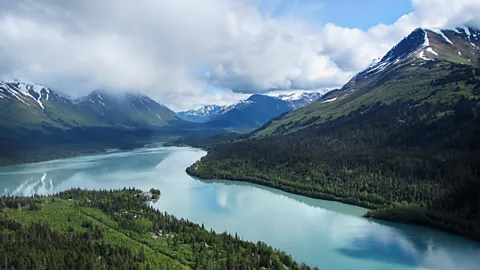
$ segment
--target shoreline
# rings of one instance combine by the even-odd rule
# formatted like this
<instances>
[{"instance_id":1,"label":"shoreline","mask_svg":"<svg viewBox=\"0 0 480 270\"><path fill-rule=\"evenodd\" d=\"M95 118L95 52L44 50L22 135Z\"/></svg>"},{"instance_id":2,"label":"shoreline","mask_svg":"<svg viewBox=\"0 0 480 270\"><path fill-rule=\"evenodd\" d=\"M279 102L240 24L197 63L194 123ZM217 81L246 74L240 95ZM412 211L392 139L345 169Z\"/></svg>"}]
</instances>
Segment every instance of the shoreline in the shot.
<instances>
[{"instance_id":1,"label":"shoreline","mask_svg":"<svg viewBox=\"0 0 480 270\"><path fill-rule=\"evenodd\" d=\"M361 216L366 219L372 219L402 224L406 224L419 226L466 238L473 241L480 242L480 238L474 236L467 233L448 229L441 225L428 220L426 216L419 220L409 219L401 216L403 214L412 214L404 212L413 210L414 214L426 215L427 208L414 208L411 206L396 206L392 204L388 207L375 206L361 201L356 202L347 198L339 198L332 195L319 196L317 195L310 195L305 192L291 190L296 187L281 186L265 181L258 181L247 178L238 177L234 179L204 178L199 175L194 173L190 168L192 168L194 164L193 164L185 170L188 175L205 181L211 180L220 181L236 181L259 185L283 191L291 194L303 196L318 200L323 200L337 202L352 206L362 207L368 209L368 212ZM392 213L400 215L396 216L390 217L387 215Z\"/></svg>"},{"instance_id":2,"label":"shoreline","mask_svg":"<svg viewBox=\"0 0 480 270\"><path fill-rule=\"evenodd\" d=\"M256 181L251 179L244 178L228 179L222 178L224 179L214 178L203 178L191 172L187 169L184 171L190 176L205 181L213 180L216 181L233 181L244 182L252 184L260 185L266 187L271 188L292 194L306 197L318 200L322 200L342 203L347 205L360 207L365 208L370 211L371 210L379 209L379 207L372 206L372 205L364 202L356 203L351 201L351 200L339 198L332 195L318 196L314 196L301 192L295 192L286 187L278 186L271 184L267 182Z\"/></svg>"},{"instance_id":3,"label":"shoreline","mask_svg":"<svg viewBox=\"0 0 480 270\"><path fill-rule=\"evenodd\" d=\"M464 237L471 240L480 241L480 238L459 231L451 230L433 222L424 216L423 219L409 219L402 216L408 211L415 214L425 215L427 209L418 208L414 208L410 206L406 206L400 207L393 204L379 206L353 198L343 198L324 193L323 195L313 194L309 194L303 190L295 186L282 183L277 184L267 180L263 181L244 177L228 178L204 177L194 172L192 168L195 163L185 169L185 171L189 176L197 178L201 180L236 181L259 185L270 188L297 195L303 196L314 199L337 202L352 206L364 207L369 211L361 217L368 219L373 219L403 224L409 224L416 225ZM58 155L54 158L48 158L31 162L22 162L14 164L0 164L0 168L11 166L16 166L28 164L34 164L68 158L72 158L91 155L108 153L108 149L81 152L75 152L70 155ZM208 151L202 147L194 147L187 145L159 145L166 148L173 147L187 147L201 150ZM124 151L146 148L154 148L153 144L145 147L137 147L125 149L118 149Z\"/></svg>"}]
</instances>

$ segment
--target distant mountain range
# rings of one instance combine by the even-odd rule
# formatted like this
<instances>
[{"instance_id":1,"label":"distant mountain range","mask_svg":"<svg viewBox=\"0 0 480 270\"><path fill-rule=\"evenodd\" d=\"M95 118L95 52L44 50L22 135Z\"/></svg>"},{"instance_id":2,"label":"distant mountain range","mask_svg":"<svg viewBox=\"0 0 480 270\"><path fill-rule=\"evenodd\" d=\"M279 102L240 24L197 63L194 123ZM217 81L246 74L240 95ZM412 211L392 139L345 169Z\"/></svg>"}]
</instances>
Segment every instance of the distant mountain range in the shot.
<instances>
[{"instance_id":1,"label":"distant mountain range","mask_svg":"<svg viewBox=\"0 0 480 270\"><path fill-rule=\"evenodd\" d=\"M194 122L198 122L201 123L206 122L212 118L214 116L220 113L226 106L212 105L207 105L197 109L191 109L186 111L182 111L178 112L179 117L186 120Z\"/></svg>"},{"instance_id":2,"label":"distant mountain range","mask_svg":"<svg viewBox=\"0 0 480 270\"><path fill-rule=\"evenodd\" d=\"M185 120L204 123L210 127L218 127L238 129L253 129L259 127L280 114L294 110L318 100L322 95L318 92L310 93L306 92L277 96L273 96L254 94L247 99L228 106L208 105L195 110L191 110L179 112L178 115Z\"/></svg>"},{"instance_id":3,"label":"distant mountain range","mask_svg":"<svg viewBox=\"0 0 480 270\"><path fill-rule=\"evenodd\" d=\"M248 99L229 106L206 106L199 110L180 113L181 117L164 105L144 95L129 93L117 94L96 90L87 95L77 99L69 98L43 85L16 80L0 81L0 165L28 161L36 161L58 156L58 151L64 156L84 151L94 151L107 147L136 147L166 138L191 134L216 134L224 131L243 132L250 131L269 121L270 119L319 97L316 93L293 96L285 96L281 98L259 95L253 95ZM183 120L187 118L198 122Z\"/></svg>"}]
</instances>

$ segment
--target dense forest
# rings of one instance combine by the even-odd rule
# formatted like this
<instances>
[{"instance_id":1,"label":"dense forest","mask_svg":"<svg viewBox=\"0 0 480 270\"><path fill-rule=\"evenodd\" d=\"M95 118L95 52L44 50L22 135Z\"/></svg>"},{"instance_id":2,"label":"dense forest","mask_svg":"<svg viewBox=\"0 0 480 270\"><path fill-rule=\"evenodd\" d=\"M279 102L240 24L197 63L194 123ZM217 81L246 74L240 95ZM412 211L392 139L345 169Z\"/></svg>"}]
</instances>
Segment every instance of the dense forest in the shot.
<instances>
[{"instance_id":1,"label":"dense forest","mask_svg":"<svg viewBox=\"0 0 480 270\"><path fill-rule=\"evenodd\" d=\"M366 207L372 209L366 216L431 226L480 240L480 98L480 84L474 80L474 98L463 97L454 102L425 102L421 100L403 100L389 104L379 103L365 105L345 115L335 118L327 116L321 121L312 120L308 127L290 133L255 139L244 139L231 143L221 143L211 147L208 155L187 169L190 174L206 179L227 179L249 181L316 198L335 200ZM294 122L289 124L289 130L294 130Z\"/></svg>"},{"instance_id":2,"label":"dense forest","mask_svg":"<svg viewBox=\"0 0 480 270\"><path fill-rule=\"evenodd\" d=\"M16 197L0 197L0 267L8 269L261 269L312 269L308 266L294 262L292 257L261 242L253 243L241 240L237 235L233 236L226 233L218 234L213 231L208 231L203 227L152 208L150 201L160 195L160 191L154 189L146 193L133 189L126 189L114 191L92 191L73 189L52 196Z\"/></svg>"}]
</instances>

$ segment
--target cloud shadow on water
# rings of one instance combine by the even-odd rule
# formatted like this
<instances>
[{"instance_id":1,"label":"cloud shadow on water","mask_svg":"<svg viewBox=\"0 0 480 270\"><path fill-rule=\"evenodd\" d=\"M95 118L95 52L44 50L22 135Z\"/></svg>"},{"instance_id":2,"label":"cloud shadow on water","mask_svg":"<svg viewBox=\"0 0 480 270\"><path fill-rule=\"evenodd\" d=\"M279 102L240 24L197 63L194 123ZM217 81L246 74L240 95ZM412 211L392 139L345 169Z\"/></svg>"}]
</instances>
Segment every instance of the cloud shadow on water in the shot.
<instances>
[{"instance_id":1,"label":"cloud shadow on water","mask_svg":"<svg viewBox=\"0 0 480 270\"><path fill-rule=\"evenodd\" d=\"M368 260L372 260L392 264L397 264L412 267L419 265L419 260L418 255L406 252L399 242L394 240L386 242L381 241L373 235L369 235L352 240L349 247L338 248L335 250L345 256L357 259Z\"/></svg>"}]
</instances>

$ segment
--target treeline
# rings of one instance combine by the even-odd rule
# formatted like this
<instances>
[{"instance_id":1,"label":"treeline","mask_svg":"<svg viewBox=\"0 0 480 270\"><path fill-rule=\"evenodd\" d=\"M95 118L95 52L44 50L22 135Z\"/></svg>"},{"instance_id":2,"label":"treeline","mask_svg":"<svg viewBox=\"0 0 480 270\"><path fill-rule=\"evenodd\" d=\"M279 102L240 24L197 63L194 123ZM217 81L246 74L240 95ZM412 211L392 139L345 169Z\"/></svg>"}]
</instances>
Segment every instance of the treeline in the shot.
<instances>
[{"instance_id":1,"label":"treeline","mask_svg":"<svg viewBox=\"0 0 480 270\"><path fill-rule=\"evenodd\" d=\"M325 121L286 135L275 135L259 139L243 140L225 144L219 144L212 148L207 156L186 170L191 174L206 179L229 179L253 182L316 198L341 201L374 209L368 216L427 225L480 240L480 104L478 98L460 98L459 100L434 103L420 100L363 106L347 115ZM288 124L290 129L295 128L296 122Z\"/></svg>"},{"instance_id":2,"label":"treeline","mask_svg":"<svg viewBox=\"0 0 480 270\"><path fill-rule=\"evenodd\" d=\"M212 146L220 143L231 142L234 140L239 139L245 136L238 133L228 132L229 133L212 134L214 135L208 134L199 134L182 137L176 138L164 143L165 146L190 146L207 150L211 149Z\"/></svg>"},{"instance_id":3,"label":"treeline","mask_svg":"<svg viewBox=\"0 0 480 270\"><path fill-rule=\"evenodd\" d=\"M151 206L148 198L139 190L129 189L114 191L90 191L75 189L47 197L40 196L30 197L0 197L0 266L9 269L232 269L259 269L263 267L269 269L312 269L306 265L297 263L283 251L276 250L262 242L255 243L247 242L226 233L218 234L212 231L206 231L204 227L159 211ZM158 194L156 189L151 193Z\"/></svg>"}]
</instances>

